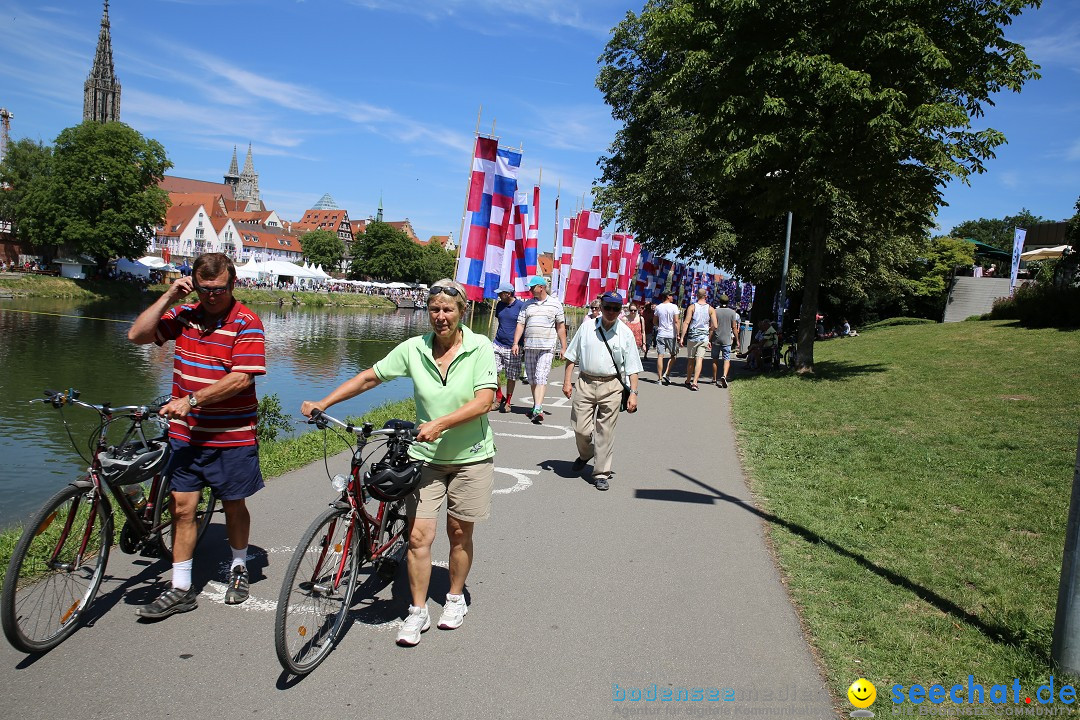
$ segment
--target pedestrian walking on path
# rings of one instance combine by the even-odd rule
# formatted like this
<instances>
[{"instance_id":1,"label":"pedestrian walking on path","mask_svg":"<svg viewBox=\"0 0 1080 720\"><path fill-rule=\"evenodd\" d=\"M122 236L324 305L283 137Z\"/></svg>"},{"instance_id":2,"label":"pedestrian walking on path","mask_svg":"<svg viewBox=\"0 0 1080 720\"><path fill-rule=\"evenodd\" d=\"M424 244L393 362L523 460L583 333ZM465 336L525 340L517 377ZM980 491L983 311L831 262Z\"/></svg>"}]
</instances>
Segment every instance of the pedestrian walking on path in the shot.
<instances>
[{"instance_id":1,"label":"pedestrian walking on path","mask_svg":"<svg viewBox=\"0 0 1080 720\"><path fill-rule=\"evenodd\" d=\"M674 364L677 353L677 335L679 331L679 309L671 300L672 294L664 291L661 295L661 304L657 306L654 314L656 325L656 341L658 382L665 385L669 384L668 376Z\"/></svg>"},{"instance_id":2,"label":"pedestrian walking on path","mask_svg":"<svg viewBox=\"0 0 1080 720\"><path fill-rule=\"evenodd\" d=\"M155 621L196 608L198 592L192 583L193 552L197 539L195 513L203 488L209 486L222 502L232 555L226 604L242 604L249 596L247 560L250 517L245 500L264 487L259 462L256 434L258 403L255 390L255 376L265 374L264 330L259 318L231 295L237 274L230 258L222 253L207 253L196 258L191 275L177 279L156 302L138 316L127 335L134 344L162 344L175 339L172 399L159 412L169 419L169 438L172 454L165 472L172 482L173 556L171 586L151 603L136 610L139 617ZM198 294L198 303L168 308L194 292Z\"/></svg>"},{"instance_id":3,"label":"pedestrian walking on path","mask_svg":"<svg viewBox=\"0 0 1080 720\"><path fill-rule=\"evenodd\" d=\"M495 408L501 413L508 413L518 377L521 372L521 353L512 352L519 314L524 304L515 297L513 285L504 282L497 289L499 301L496 305L494 313L497 320L497 327L493 345L495 355L496 371L505 373L506 379L506 387L505 394L497 387Z\"/></svg>"},{"instance_id":4,"label":"pedestrian walking on path","mask_svg":"<svg viewBox=\"0 0 1080 720\"><path fill-rule=\"evenodd\" d=\"M694 391L698 390L698 383L705 357L709 347L709 340L717 325L715 310L707 302L708 291L702 287L696 292L697 300L687 308L679 345L687 346L687 368L685 385Z\"/></svg>"},{"instance_id":5,"label":"pedestrian walking on path","mask_svg":"<svg viewBox=\"0 0 1080 720\"><path fill-rule=\"evenodd\" d=\"M581 472L589 460L593 460L592 482L598 490L608 490L611 476L615 433L625 386L630 389L626 410L631 413L636 412L638 395L637 384L642 367L634 334L618 319L622 306L622 297L617 293L606 293L601 297L602 316L598 321L582 323L567 349L563 393L572 403L571 419L574 430L578 456L573 465L575 472ZM581 366L576 385L572 381L574 369Z\"/></svg>"},{"instance_id":6,"label":"pedestrian walking on path","mask_svg":"<svg viewBox=\"0 0 1080 720\"><path fill-rule=\"evenodd\" d=\"M519 343L524 339L524 363L531 389L533 405L529 413L529 419L538 424L542 423L544 391L548 381L557 339L564 357L567 349L565 318L563 304L548 292L546 280L541 276L533 276L528 282L534 298L526 302L520 313L511 352L519 354Z\"/></svg>"},{"instance_id":7,"label":"pedestrian walking on path","mask_svg":"<svg viewBox=\"0 0 1080 720\"><path fill-rule=\"evenodd\" d=\"M738 314L732 309L728 307L729 299L725 293L718 297L719 306L715 311L717 326L714 332L711 356L713 363L713 382L724 389L728 386L728 378L730 370L730 357L733 343L738 337ZM718 371L722 359L722 373L718 375Z\"/></svg>"},{"instance_id":8,"label":"pedestrian walking on path","mask_svg":"<svg viewBox=\"0 0 1080 720\"><path fill-rule=\"evenodd\" d=\"M445 499L447 506L447 534L450 545L449 562L450 586L438 627L445 630L459 628L468 609L464 596L465 583L473 561L473 524L490 517L495 451L493 436L487 417L498 384L491 341L474 333L462 323L466 308L465 287L446 278L431 286L427 306L432 332L403 341L374 366L346 381L319 402L305 401L300 410L306 417L398 377L408 377L413 381L419 433L409 451L410 457L424 462L419 485L406 503L409 520L408 570L412 605L397 636L398 645L415 646L430 625L427 603L431 574L431 548L435 539L438 515Z\"/></svg>"}]
</instances>

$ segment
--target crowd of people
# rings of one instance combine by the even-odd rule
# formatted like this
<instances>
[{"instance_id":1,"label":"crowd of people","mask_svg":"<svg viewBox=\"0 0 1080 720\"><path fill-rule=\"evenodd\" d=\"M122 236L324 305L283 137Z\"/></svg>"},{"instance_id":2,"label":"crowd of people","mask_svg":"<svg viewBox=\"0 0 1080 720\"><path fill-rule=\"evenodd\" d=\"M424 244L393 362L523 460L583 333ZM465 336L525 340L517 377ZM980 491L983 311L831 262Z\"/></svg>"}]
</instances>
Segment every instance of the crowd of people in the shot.
<instances>
[{"instance_id":1,"label":"crowd of people","mask_svg":"<svg viewBox=\"0 0 1080 720\"><path fill-rule=\"evenodd\" d=\"M590 313L568 341L563 304L549 292L545 277L529 278L530 300L519 300L508 283L499 287L494 340L473 332L465 322L468 305L465 287L450 279L442 279L421 293L431 330L403 341L377 362L317 400L303 401L300 411L308 417L401 376L411 379L416 407L417 435L408 455L420 465L407 505L409 607L396 637L397 644L415 647L432 624L428 609L433 544L445 502L445 530L449 543L449 586L437 626L447 631L460 627L469 609L463 592L475 557L473 539L476 523L490 518L496 450L488 413L511 413L513 393L523 367L530 387L528 417L535 424L544 424L544 394L557 349L565 360L561 392L571 403L575 458L569 466L600 491L608 490L614 478L614 444L620 414L638 410L638 381L650 346L658 351L657 382L666 385L679 348L685 347L689 363L684 385L696 391L707 357L713 360L713 382L726 388L732 349L738 338L739 318L722 295L716 308L709 304L704 289L682 314L666 292L658 305L626 302L618 292L603 293L590 307ZM238 604L248 600L247 549L251 523L245 500L264 486L258 463L256 378L266 372L263 326L258 316L232 296L238 281L230 258L215 252L197 258L192 275L178 279L136 319L127 336L137 344L175 342L172 398L160 411L168 420L172 454L167 471L173 482L174 552L169 584L154 601L137 610L143 619L158 620L196 608L198 594L192 582L196 506L202 487L211 486L224 505L227 538L232 552L225 603ZM776 338L762 322L763 342ZM194 358L213 358L214 363L193 363ZM505 373L505 388L500 386L499 372ZM197 302L185 302L195 292Z\"/></svg>"}]
</instances>

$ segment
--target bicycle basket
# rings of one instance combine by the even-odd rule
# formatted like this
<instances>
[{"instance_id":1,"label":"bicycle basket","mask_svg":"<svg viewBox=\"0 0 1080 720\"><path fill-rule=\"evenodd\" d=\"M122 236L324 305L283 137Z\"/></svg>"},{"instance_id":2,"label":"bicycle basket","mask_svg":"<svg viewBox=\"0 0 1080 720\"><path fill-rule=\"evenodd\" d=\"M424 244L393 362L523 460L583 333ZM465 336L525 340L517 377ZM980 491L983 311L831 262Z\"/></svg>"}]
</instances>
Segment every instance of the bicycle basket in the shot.
<instances>
[{"instance_id":1,"label":"bicycle basket","mask_svg":"<svg viewBox=\"0 0 1080 720\"><path fill-rule=\"evenodd\" d=\"M126 485L144 481L163 470L169 458L169 448L167 440L153 440L146 447L140 441L132 441L100 455L101 471L104 478L110 485Z\"/></svg>"}]
</instances>

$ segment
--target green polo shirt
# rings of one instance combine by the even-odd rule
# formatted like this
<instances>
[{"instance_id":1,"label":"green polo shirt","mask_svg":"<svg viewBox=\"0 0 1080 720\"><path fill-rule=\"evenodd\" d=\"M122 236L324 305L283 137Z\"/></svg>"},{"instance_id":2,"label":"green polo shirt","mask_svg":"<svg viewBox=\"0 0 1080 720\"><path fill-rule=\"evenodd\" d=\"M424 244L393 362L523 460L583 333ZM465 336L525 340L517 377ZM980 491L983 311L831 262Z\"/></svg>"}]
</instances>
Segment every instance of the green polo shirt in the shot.
<instances>
[{"instance_id":1,"label":"green polo shirt","mask_svg":"<svg viewBox=\"0 0 1080 720\"><path fill-rule=\"evenodd\" d=\"M381 382L407 376L413 381L418 423L422 423L454 412L473 399L478 389L497 389L494 353L490 340L462 326L462 348L450 364L444 381L434 360L432 348L434 332L407 339L372 367ZM493 434L485 414L472 421L445 431L437 441L429 443L414 443L410 450L410 457L438 464L464 464L492 458L495 453Z\"/></svg>"}]
</instances>

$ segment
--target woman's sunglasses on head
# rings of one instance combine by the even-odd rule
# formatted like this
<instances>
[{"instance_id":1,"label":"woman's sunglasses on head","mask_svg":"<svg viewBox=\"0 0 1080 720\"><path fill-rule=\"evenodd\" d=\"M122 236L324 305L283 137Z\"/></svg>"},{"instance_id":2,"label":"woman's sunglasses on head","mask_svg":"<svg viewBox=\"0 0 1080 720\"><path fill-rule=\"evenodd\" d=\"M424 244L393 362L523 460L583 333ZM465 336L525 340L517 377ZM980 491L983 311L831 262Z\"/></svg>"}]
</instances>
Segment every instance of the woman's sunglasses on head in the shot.
<instances>
[{"instance_id":1,"label":"woman's sunglasses on head","mask_svg":"<svg viewBox=\"0 0 1080 720\"><path fill-rule=\"evenodd\" d=\"M429 291L429 297L442 293L455 298L461 294L459 290L452 286L440 286L436 285L431 287Z\"/></svg>"}]
</instances>

